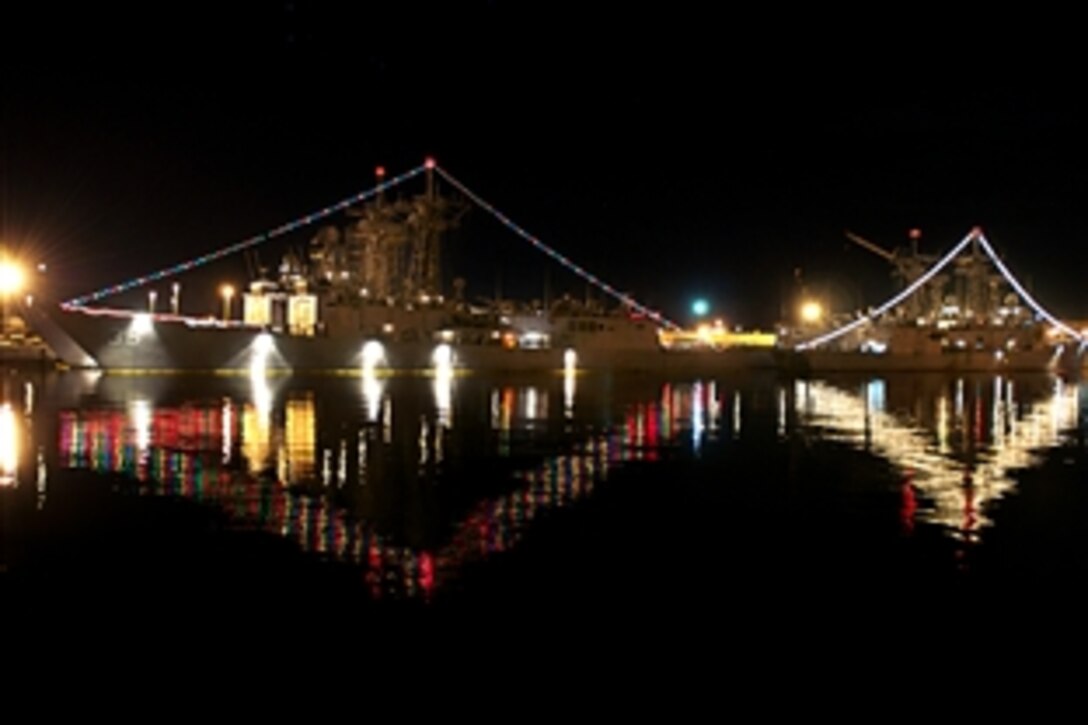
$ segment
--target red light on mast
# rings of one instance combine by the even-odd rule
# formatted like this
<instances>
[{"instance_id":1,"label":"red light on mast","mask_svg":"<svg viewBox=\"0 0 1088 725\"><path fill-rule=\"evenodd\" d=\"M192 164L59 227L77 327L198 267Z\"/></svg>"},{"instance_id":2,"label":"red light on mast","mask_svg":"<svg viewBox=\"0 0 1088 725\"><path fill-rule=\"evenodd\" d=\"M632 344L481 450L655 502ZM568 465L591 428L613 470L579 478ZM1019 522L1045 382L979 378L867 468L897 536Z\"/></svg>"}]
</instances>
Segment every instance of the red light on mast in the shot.
<instances>
[{"instance_id":1,"label":"red light on mast","mask_svg":"<svg viewBox=\"0 0 1088 725\"><path fill-rule=\"evenodd\" d=\"M384 166L379 165L375 169L375 176L379 179L383 179L386 174L386 170Z\"/></svg>"},{"instance_id":2,"label":"red light on mast","mask_svg":"<svg viewBox=\"0 0 1088 725\"><path fill-rule=\"evenodd\" d=\"M909 239L916 240L921 238L922 234L921 230L918 228L913 228L909 230Z\"/></svg>"},{"instance_id":3,"label":"red light on mast","mask_svg":"<svg viewBox=\"0 0 1088 725\"><path fill-rule=\"evenodd\" d=\"M424 163L424 167L429 170L433 170L437 165L435 159L432 157L426 157Z\"/></svg>"}]
</instances>

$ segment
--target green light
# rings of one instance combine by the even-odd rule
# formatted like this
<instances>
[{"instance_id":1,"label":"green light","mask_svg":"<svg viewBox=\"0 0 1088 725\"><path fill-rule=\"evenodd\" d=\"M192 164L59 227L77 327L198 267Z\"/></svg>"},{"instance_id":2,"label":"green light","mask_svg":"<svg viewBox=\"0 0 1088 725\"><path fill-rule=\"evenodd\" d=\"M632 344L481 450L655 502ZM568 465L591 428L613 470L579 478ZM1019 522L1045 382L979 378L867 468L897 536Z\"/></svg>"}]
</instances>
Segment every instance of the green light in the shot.
<instances>
[{"instance_id":1,"label":"green light","mask_svg":"<svg viewBox=\"0 0 1088 725\"><path fill-rule=\"evenodd\" d=\"M699 298L694 300L691 306L692 313L698 316L704 316L710 311L710 303L704 298Z\"/></svg>"}]
</instances>

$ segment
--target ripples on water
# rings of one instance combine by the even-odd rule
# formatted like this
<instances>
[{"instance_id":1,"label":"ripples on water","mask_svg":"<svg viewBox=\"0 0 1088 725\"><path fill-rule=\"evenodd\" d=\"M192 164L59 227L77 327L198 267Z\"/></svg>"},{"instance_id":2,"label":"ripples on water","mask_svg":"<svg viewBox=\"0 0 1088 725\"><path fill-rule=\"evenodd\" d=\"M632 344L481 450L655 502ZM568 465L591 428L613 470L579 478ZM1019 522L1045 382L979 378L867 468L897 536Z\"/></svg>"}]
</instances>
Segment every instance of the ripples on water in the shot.
<instances>
[{"instance_id":1,"label":"ripples on water","mask_svg":"<svg viewBox=\"0 0 1088 725\"><path fill-rule=\"evenodd\" d=\"M888 383L882 379L871 380L849 389L822 382L795 382L793 393L801 428L827 440L843 441L888 461L905 476L904 493L912 519L941 526L954 536L975 541L980 530L992 523L988 513L989 504L1010 492L1017 485L1013 473L1036 465L1043 450L1060 445L1067 434L1078 426L1081 397L1077 387L1058 380L1039 379L1022 381L1019 397L1016 381L998 376L972 379L902 378L891 384L900 397L889 402Z\"/></svg>"},{"instance_id":2,"label":"ripples on water","mask_svg":"<svg viewBox=\"0 0 1088 725\"><path fill-rule=\"evenodd\" d=\"M808 506L820 517L844 500L861 497L861 529L905 541L926 533L969 548L987 540L998 502L1017 490L1020 473L1041 465L1048 451L1065 445L1082 450L1085 388L1048 378L898 376L886 379L789 381L761 378L663 381L572 375L514 380L467 378L117 378L75 373L47 376L6 375L0 413L1 559L8 576L42 565L34 550L67 533L45 527L50 507L82 502L90 489L113 490L106 500L129 495L193 502L224 517L231 531L285 541L306 560L334 565L370 599L439 602L445 598L501 586L526 541L561 542L566 526L616 533L578 539L617 552L633 558L692 538L691 528L723 528L698 539L698 554L708 566L720 559L713 546L729 547L727 527L766 532L744 519L802 521ZM102 498L88 497L79 527L94 529ZM708 502L721 507L720 518L707 514ZM137 509L131 516L157 516L152 510ZM785 555L805 546L793 540Z\"/></svg>"}]
</instances>

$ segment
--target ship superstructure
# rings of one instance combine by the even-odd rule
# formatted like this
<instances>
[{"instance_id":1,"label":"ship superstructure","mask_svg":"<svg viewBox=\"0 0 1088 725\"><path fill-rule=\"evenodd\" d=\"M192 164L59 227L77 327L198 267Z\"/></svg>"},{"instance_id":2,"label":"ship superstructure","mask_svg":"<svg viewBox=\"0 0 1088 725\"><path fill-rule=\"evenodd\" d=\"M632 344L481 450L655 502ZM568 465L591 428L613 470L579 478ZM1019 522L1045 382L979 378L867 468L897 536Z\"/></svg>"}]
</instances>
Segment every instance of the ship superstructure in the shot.
<instances>
[{"instance_id":1,"label":"ship superstructure","mask_svg":"<svg viewBox=\"0 0 1088 725\"><path fill-rule=\"evenodd\" d=\"M1015 281L1002 274L982 245L988 244L979 231L973 231L953 253L944 258L919 252L920 233L912 229L909 247L889 251L850 231L846 237L890 262L902 290L880 309L804 321L785 330L784 344L803 351L805 365L819 369L977 369L1004 368L1045 370L1054 363L1061 352L1047 333L1053 328L1026 303L1025 290L1012 288Z\"/></svg>"},{"instance_id":2,"label":"ship superstructure","mask_svg":"<svg viewBox=\"0 0 1088 725\"><path fill-rule=\"evenodd\" d=\"M294 335L333 337L356 334L385 340L419 341L448 326L457 313L466 311L461 299L447 301L443 291L441 242L445 233L457 225L467 206L437 193L432 170L428 169L426 192L415 197L390 199L384 194L347 210L348 223L321 227L311 239L305 256L287 254L273 279L265 276L252 282L243 297L244 323ZM379 183L385 173L378 169Z\"/></svg>"}]
</instances>

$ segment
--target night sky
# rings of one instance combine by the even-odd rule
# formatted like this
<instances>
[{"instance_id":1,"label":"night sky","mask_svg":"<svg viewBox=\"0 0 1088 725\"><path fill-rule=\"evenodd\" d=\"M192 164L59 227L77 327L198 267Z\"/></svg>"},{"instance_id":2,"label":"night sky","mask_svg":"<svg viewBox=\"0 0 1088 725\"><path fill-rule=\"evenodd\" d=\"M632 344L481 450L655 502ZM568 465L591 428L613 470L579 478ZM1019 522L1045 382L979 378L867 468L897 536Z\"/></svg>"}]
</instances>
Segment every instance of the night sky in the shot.
<instances>
[{"instance_id":1,"label":"night sky","mask_svg":"<svg viewBox=\"0 0 1088 725\"><path fill-rule=\"evenodd\" d=\"M879 18L777 7L739 12L674 3L587 12L582 2L406 2L346 8L332 2L255 3L224 13L213 5L169 3L135 11L124 8L5 10L0 60L0 240L49 266L48 287L57 298L84 292L238 241L369 187L377 163L395 173L417 165L427 154L547 242L646 302L682 319L692 297L705 294L730 322L765 326L776 319L796 268L811 287L831 294L840 308L876 304L895 289L887 263L844 240L847 227L887 247L904 243L909 228L921 227L926 251L946 250L978 223L1010 263L1058 315L1088 318L1088 300L1083 291L1088 174L1081 106L1083 61L1070 19L985 16L966 25L912 6L883 8ZM546 275L552 293L585 290L486 217L474 211L450 243L449 272L468 276L471 296L505 293L539 298ZM214 295L192 281L192 311L214 308ZM241 258L208 274L243 281ZM261 252L261 263L273 264L283 245ZM311 235L303 232L285 242L303 246Z\"/></svg>"}]
</instances>

